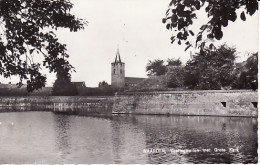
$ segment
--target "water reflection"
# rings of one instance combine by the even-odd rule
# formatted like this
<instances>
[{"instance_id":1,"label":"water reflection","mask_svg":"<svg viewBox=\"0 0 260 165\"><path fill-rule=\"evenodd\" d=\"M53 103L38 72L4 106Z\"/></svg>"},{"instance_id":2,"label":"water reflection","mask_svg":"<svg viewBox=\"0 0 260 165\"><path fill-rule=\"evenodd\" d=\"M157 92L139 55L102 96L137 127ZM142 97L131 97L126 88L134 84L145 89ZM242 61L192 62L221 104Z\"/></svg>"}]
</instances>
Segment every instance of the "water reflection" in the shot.
<instances>
[{"instance_id":1,"label":"water reflection","mask_svg":"<svg viewBox=\"0 0 260 165\"><path fill-rule=\"evenodd\" d=\"M48 112L40 113L31 113L23 112L21 113L14 112L10 113L0 113L0 123L1 121L0 130L0 147L1 145L0 154L0 163L29 163L27 162L36 163L41 163L46 162L47 158L51 162L55 161L56 154L53 152L55 144L53 139L55 139L54 133L54 122L53 124L54 117L53 113Z\"/></svg>"},{"instance_id":2,"label":"water reflection","mask_svg":"<svg viewBox=\"0 0 260 165\"><path fill-rule=\"evenodd\" d=\"M153 163L186 163L190 162L195 163L248 163L253 161L253 159L257 157L257 132L252 128L257 126L257 119L245 118L231 118L209 117L188 117L183 116L181 117L177 116L168 117L146 116L137 116L138 124L146 134L146 147L149 148L183 149L210 149L210 152L192 152L184 154L182 153L155 153L149 154L150 162ZM239 152L232 152L228 149L238 149ZM216 151L213 149L219 149Z\"/></svg>"},{"instance_id":3,"label":"water reflection","mask_svg":"<svg viewBox=\"0 0 260 165\"><path fill-rule=\"evenodd\" d=\"M113 155L114 163L122 163L127 164L138 163L142 164L146 163L147 157L147 155L146 155L142 152L145 147L145 135L142 130L138 127L136 118L128 116L114 116L112 120L111 126L112 128L112 135Z\"/></svg>"},{"instance_id":4,"label":"water reflection","mask_svg":"<svg viewBox=\"0 0 260 165\"><path fill-rule=\"evenodd\" d=\"M55 131L56 135L57 133L55 143L60 153L62 159L66 159L66 155L72 154L71 153L71 146L70 137L71 137L69 133L70 131L70 117L67 115L60 115L58 113L54 119L55 124L56 123Z\"/></svg>"},{"instance_id":5,"label":"water reflection","mask_svg":"<svg viewBox=\"0 0 260 165\"><path fill-rule=\"evenodd\" d=\"M121 160L120 152L121 154L122 152L122 147L124 142L124 138L122 138L122 132L120 128L120 123L114 122L112 122L112 138L113 144L112 142L113 148L113 156L116 164L122 163Z\"/></svg>"},{"instance_id":6,"label":"water reflection","mask_svg":"<svg viewBox=\"0 0 260 165\"><path fill-rule=\"evenodd\" d=\"M49 112L14 112L12 113L0 113L0 163L102 163L155 163L242 163L254 163L257 156L257 118L220 117L178 116L144 116L118 115L108 118L101 118L81 116L57 114Z\"/></svg>"}]
</instances>

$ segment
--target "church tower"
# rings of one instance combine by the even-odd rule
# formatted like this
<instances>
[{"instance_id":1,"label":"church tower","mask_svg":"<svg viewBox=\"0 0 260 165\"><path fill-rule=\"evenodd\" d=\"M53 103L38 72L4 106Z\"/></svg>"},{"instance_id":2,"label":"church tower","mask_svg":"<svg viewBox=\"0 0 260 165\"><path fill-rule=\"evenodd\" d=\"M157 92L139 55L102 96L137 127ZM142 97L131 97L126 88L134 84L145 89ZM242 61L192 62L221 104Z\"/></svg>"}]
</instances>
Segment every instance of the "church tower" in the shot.
<instances>
[{"instance_id":1,"label":"church tower","mask_svg":"<svg viewBox=\"0 0 260 165\"><path fill-rule=\"evenodd\" d=\"M122 62L120 56L119 50L117 49L116 57L114 62L111 63L111 84L112 86L120 88L120 87L124 87L125 85L125 63Z\"/></svg>"}]
</instances>

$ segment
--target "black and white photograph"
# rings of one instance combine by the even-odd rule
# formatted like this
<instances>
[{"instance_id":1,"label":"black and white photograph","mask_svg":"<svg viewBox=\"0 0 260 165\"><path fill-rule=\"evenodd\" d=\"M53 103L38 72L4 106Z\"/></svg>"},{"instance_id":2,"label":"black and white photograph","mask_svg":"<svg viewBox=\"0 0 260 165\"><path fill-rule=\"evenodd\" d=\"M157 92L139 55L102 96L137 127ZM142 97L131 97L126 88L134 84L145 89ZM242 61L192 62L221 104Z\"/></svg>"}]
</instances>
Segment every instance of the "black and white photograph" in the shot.
<instances>
[{"instance_id":1,"label":"black and white photograph","mask_svg":"<svg viewBox=\"0 0 260 165\"><path fill-rule=\"evenodd\" d=\"M43 164L258 164L258 61L259 39L259 2L255 0L0 0L0 164L28 164L34 165Z\"/></svg>"}]
</instances>

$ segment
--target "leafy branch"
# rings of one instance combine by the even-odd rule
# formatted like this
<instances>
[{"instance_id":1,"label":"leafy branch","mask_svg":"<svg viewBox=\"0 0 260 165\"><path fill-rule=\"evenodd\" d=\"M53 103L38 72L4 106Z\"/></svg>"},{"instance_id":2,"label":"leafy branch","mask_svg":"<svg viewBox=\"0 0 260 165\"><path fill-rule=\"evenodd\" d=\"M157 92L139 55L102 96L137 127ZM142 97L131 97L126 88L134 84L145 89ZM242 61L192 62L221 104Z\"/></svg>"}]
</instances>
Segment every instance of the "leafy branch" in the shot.
<instances>
[{"instance_id":1,"label":"leafy branch","mask_svg":"<svg viewBox=\"0 0 260 165\"><path fill-rule=\"evenodd\" d=\"M166 28L173 31L173 35L171 38L171 43L177 41L180 46L185 41L186 50L192 46L191 37L196 36L195 47L204 48L205 44L205 40L211 41L215 39L219 40L223 37L223 33L222 28L228 26L229 21L235 22L237 19L238 10L242 8L242 12L240 14L240 19L246 22L246 14L252 16L258 9L258 4L257 0L228 0L230 1L222 0L171 0L168 10L166 12L166 16L161 21L166 24ZM203 7L209 19L206 23L201 26L199 32L195 34L191 29L194 20L197 19L197 11L201 10Z\"/></svg>"}]
</instances>

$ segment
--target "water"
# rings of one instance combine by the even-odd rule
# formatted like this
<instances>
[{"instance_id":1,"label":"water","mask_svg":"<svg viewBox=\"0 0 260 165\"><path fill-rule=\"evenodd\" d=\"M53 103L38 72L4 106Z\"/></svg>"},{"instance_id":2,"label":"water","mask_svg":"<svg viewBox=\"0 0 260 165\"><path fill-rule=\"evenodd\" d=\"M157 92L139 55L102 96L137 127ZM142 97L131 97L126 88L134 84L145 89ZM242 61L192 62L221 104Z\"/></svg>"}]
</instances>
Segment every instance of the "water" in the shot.
<instances>
[{"instance_id":1,"label":"water","mask_svg":"<svg viewBox=\"0 0 260 165\"><path fill-rule=\"evenodd\" d=\"M102 163L203 163L251 163L256 161L257 153L257 118L252 118L223 117L173 116L168 117L166 116L114 116L106 118L99 118L82 116L57 114L50 112L11 112L7 113L0 113L0 163Z\"/></svg>"}]
</instances>

